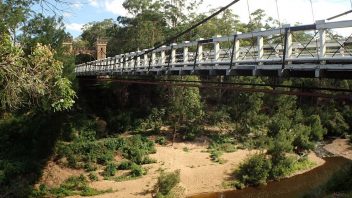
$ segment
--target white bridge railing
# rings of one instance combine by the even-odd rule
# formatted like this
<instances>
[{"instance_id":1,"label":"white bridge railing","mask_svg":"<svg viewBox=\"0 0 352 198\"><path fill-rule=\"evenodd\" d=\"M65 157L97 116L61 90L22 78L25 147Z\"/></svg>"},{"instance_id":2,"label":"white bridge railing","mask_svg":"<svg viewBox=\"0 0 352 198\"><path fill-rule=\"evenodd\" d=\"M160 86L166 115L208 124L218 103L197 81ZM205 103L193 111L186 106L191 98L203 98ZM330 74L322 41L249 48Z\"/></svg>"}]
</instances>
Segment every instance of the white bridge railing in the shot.
<instances>
[{"instance_id":1,"label":"white bridge railing","mask_svg":"<svg viewBox=\"0 0 352 198\"><path fill-rule=\"evenodd\" d=\"M352 34L352 20L346 21L330 22L328 23L323 20L311 25L303 25L297 26L283 25L281 28L269 30L260 30L248 33L240 33L238 32L231 36L216 36L210 39L200 39L196 41L179 43L174 43L169 46L164 46L148 53L148 49L141 51L127 53L118 55L104 59L77 65L75 71L77 76L123 75L124 74L134 75L153 74L166 74L170 73L181 74L184 72L194 73L198 71L206 71L210 74L217 70L225 70L227 75L234 73L233 70L251 70L253 75L257 75L257 71L264 70L273 70L282 71L286 69L295 70L352 70L352 35L348 37L341 37L331 34L335 29L341 29Z\"/></svg>"}]
</instances>

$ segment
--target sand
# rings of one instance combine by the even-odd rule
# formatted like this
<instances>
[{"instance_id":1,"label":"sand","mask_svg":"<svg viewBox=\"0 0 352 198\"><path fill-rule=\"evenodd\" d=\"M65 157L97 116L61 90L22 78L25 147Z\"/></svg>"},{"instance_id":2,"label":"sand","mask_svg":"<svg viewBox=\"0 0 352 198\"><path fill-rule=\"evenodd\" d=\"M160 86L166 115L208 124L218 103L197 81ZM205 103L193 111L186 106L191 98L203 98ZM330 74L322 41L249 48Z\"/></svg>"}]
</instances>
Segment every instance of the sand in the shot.
<instances>
[{"instance_id":1,"label":"sand","mask_svg":"<svg viewBox=\"0 0 352 198\"><path fill-rule=\"evenodd\" d=\"M335 154L336 155L344 157L352 160L352 145L350 144L348 139L337 139L332 142L332 143L325 146L324 145L324 149L325 149L331 153Z\"/></svg>"},{"instance_id":2,"label":"sand","mask_svg":"<svg viewBox=\"0 0 352 198\"><path fill-rule=\"evenodd\" d=\"M93 182L90 186L102 190L112 189L117 192L100 195L94 197L101 198L108 198L112 197L125 198L148 198L152 197L152 192L154 184L155 184L160 173L160 169L163 169L167 171L180 170L181 172L181 186L184 188L186 196L209 192L215 192L227 190L222 186L223 182L230 179L233 171L244 159L259 151L239 150L233 153L226 153L221 156L227 162L223 164L216 163L211 161L208 152L206 152L207 146L206 144L182 143L177 143L172 146L157 146L157 153L150 156L158 161L158 163L144 166L148 171L147 175L135 180L119 182L102 180L102 181ZM324 161L316 156L313 152L309 154L309 159L315 162L317 166L323 165ZM307 171L303 171L296 174L301 174Z\"/></svg>"}]
</instances>

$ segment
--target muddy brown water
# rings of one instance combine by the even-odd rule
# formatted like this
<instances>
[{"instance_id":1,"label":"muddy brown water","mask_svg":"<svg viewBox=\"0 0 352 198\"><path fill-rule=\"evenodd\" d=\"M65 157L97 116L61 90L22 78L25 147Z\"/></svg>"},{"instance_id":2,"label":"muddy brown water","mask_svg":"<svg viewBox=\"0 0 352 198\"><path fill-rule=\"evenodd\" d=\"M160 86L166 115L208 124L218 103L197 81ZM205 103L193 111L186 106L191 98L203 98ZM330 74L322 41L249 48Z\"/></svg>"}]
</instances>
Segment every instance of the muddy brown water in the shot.
<instances>
[{"instance_id":1,"label":"muddy brown water","mask_svg":"<svg viewBox=\"0 0 352 198\"><path fill-rule=\"evenodd\" d=\"M188 197L191 198L294 198L301 197L322 185L326 183L331 177L335 173L340 170L340 168L346 165L352 161L341 157L330 157L323 159L327 162L325 164L310 171L306 173L289 178L283 179L284 180L270 182L266 185L261 186L257 187L249 187L242 190L233 190L224 192L212 193L206 193Z\"/></svg>"}]
</instances>

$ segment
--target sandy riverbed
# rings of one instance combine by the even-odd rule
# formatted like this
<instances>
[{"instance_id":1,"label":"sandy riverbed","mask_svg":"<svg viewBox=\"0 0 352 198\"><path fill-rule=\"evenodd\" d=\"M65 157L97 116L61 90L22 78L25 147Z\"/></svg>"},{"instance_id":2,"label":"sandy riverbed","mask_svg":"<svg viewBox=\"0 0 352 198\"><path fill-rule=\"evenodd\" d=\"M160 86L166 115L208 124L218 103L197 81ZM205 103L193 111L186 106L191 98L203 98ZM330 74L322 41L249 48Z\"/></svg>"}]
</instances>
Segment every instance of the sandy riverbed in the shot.
<instances>
[{"instance_id":1,"label":"sandy riverbed","mask_svg":"<svg viewBox=\"0 0 352 198\"><path fill-rule=\"evenodd\" d=\"M151 157L158 160L157 164L148 165L144 166L148 169L148 174L142 178L134 180L122 182L106 181L100 181L92 183L91 186L100 190L105 190L110 188L117 191L116 192L97 196L95 197L104 198L116 197L127 198L144 198L151 197L151 192L159 174L158 170L163 169L170 171L179 169L181 172L181 186L184 187L186 195L192 195L207 192L213 192L227 190L222 186L223 182L229 179L234 169L246 158L250 155L255 153L258 151L239 150L233 153L227 153L221 156L227 163L221 164L212 162L209 157L209 153L205 152L207 147L204 145L199 145L182 143L178 143L173 146L168 146L164 147L158 146L156 154L151 155ZM308 156L310 160L315 162L319 166L325 162L313 153ZM183 148L188 148L189 151L185 152Z\"/></svg>"},{"instance_id":2,"label":"sandy riverbed","mask_svg":"<svg viewBox=\"0 0 352 198\"><path fill-rule=\"evenodd\" d=\"M139 179L121 182L109 181L103 180L91 183L91 186L100 190L112 189L117 192L100 195L94 197L101 198L109 198L113 197L124 198L150 198L153 187L157 180L161 169L168 171L179 170L181 171L181 186L185 189L185 193L187 196L207 192L216 192L225 190L222 184L224 181L229 180L234 169L246 158L250 155L259 151L239 150L233 153L227 153L222 155L222 158L227 162L223 164L219 164L211 161L208 152L206 152L207 144L183 143L177 143L172 146L157 146L157 153L150 156L158 161L158 163L143 166L148 170L148 174ZM349 140L337 139L330 144L323 147L330 152L347 158L352 159L352 148L348 141ZM308 155L310 161L315 162L316 166L314 168L324 164L324 160L318 157L313 152ZM295 174L301 174L310 170L306 170ZM71 175L67 173L66 176ZM64 178L59 179L63 180Z\"/></svg>"}]
</instances>

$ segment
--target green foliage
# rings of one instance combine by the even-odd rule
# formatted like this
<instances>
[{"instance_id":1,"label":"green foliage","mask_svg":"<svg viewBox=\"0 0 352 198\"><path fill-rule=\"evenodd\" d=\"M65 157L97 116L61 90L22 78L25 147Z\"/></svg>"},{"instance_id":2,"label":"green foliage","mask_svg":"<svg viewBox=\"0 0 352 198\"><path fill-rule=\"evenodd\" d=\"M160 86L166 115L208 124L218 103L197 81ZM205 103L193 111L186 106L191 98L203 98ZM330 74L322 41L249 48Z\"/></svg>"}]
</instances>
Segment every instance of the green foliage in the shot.
<instances>
[{"instance_id":1,"label":"green foliage","mask_svg":"<svg viewBox=\"0 0 352 198\"><path fill-rule=\"evenodd\" d=\"M310 135L310 139L314 141L321 141L326 133L327 135L327 131L322 125L321 120L319 115L314 115L310 116L307 122L308 126L312 127L311 128Z\"/></svg>"},{"instance_id":2,"label":"green foliage","mask_svg":"<svg viewBox=\"0 0 352 198\"><path fill-rule=\"evenodd\" d=\"M229 110L223 108L214 112L209 112L206 116L206 121L211 125L218 125L229 122L231 119L230 115L227 111Z\"/></svg>"},{"instance_id":3,"label":"green foliage","mask_svg":"<svg viewBox=\"0 0 352 198\"><path fill-rule=\"evenodd\" d=\"M157 144L162 145L166 145L167 143L167 139L164 137L158 136L155 141Z\"/></svg>"},{"instance_id":4,"label":"green foliage","mask_svg":"<svg viewBox=\"0 0 352 198\"><path fill-rule=\"evenodd\" d=\"M271 168L271 161L267 159L265 155L263 154L255 154L246 160L244 163L240 164L238 171L236 172L236 176L240 182L241 182L247 185L254 185L265 184L269 176L269 175Z\"/></svg>"},{"instance_id":5,"label":"green foliage","mask_svg":"<svg viewBox=\"0 0 352 198\"><path fill-rule=\"evenodd\" d=\"M117 133L122 133L132 129L132 113L130 112L120 112L116 115L110 116L108 122L108 127L110 131Z\"/></svg>"},{"instance_id":6,"label":"green foliage","mask_svg":"<svg viewBox=\"0 0 352 198\"><path fill-rule=\"evenodd\" d=\"M117 168L119 170L127 170L131 169L131 168L133 164L133 162L125 160L121 161L123 162L120 162Z\"/></svg>"},{"instance_id":7,"label":"green foliage","mask_svg":"<svg viewBox=\"0 0 352 198\"><path fill-rule=\"evenodd\" d=\"M224 152L227 153L235 152L237 149L235 143L235 139L232 137L228 135L222 135L216 134L218 135L213 135L211 138L211 143L209 146L208 150L210 153L210 157L212 161L220 163L224 163L224 160L221 159L221 156Z\"/></svg>"},{"instance_id":8,"label":"green foliage","mask_svg":"<svg viewBox=\"0 0 352 198\"><path fill-rule=\"evenodd\" d=\"M132 177L139 177L145 174L146 172L141 166L134 163L132 163L131 168L131 173L130 173Z\"/></svg>"},{"instance_id":9,"label":"green foliage","mask_svg":"<svg viewBox=\"0 0 352 198\"><path fill-rule=\"evenodd\" d=\"M91 172L88 174L88 178L92 181L98 181L98 176L95 172Z\"/></svg>"},{"instance_id":10,"label":"green foliage","mask_svg":"<svg viewBox=\"0 0 352 198\"><path fill-rule=\"evenodd\" d=\"M165 115L165 109L161 109L153 108L151 111L151 112L148 117L149 118L143 119L141 119L138 124L138 126L136 130L138 132L150 132L158 134L160 131L160 129L163 124L163 119Z\"/></svg>"},{"instance_id":11,"label":"green foliage","mask_svg":"<svg viewBox=\"0 0 352 198\"><path fill-rule=\"evenodd\" d=\"M192 141L196 139L196 138L200 136L204 129L203 130L203 126L200 126L202 125L195 123L191 123L193 124L188 124L184 130L185 130L182 137L183 140Z\"/></svg>"},{"instance_id":12,"label":"green foliage","mask_svg":"<svg viewBox=\"0 0 352 198\"><path fill-rule=\"evenodd\" d=\"M33 191L31 197L53 197L51 196L58 197L62 197L78 195L83 196L91 196L112 192L111 188L110 190L100 191L93 188L88 187L88 180L82 175L78 176L73 176L64 181L58 188L52 188L50 189L45 186L40 186L39 190L37 190Z\"/></svg>"},{"instance_id":13,"label":"green foliage","mask_svg":"<svg viewBox=\"0 0 352 198\"><path fill-rule=\"evenodd\" d=\"M21 49L15 46L10 41L7 35L1 37L0 48L0 89L0 98L2 106L1 108L7 110L14 110L23 107L31 107L46 111L61 111L69 109L73 106L74 102L75 94L71 87L71 82L61 76L63 76L63 64L55 59L53 50L49 47L37 44L31 55L25 57Z\"/></svg>"},{"instance_id":14,"label":"green foliage","mask_svg":"<svg viewBox=\"0 0 352 198\"><path fill-rule=\"evenodd\" d=\"M92 164L111 165L110 162L114 161L114 156L117 151L122 152L122 154L125 158L130 160L135 163L140 164L144 164L153 163L154 161L149 158L148 155L149 154L156 152L154 143L146 138L138 135L126 139L124 138L109 138L103 139L99 141L82 141L81 142L82 138L78 138L79 141L74 141L68 144L66 143L59 143L57 147L57 154L59 158L66 157L69 167L76 168L85 168L89 171Z\"/></svg>"},{"instance_id":15,"label":"green foliage","mask_svg":"<svg viewBox=\"0 0 352 198\"><path fill-rule=\"evenodd\" d=\"M159 197L168 196L173 188L175 188L180 182L180 172L178 169L177 171L169 173L162 172L158 179L158 180L155 186L154 187L156 194L159 194Z\"/></svg>"},{"instance_id":16,"label":"green foliage","mask_svg":"<svg viewBox=\"0 0 352 198\"><path fill-rule=\"evenodd\" d=\"M292 172L292 168L294 163L293 159L282 155L273 155L271 160L272 162L272 168L270 171L270 178L275 179L279 179L285 176L287 176Z\"/></svg>"},{"instance_id":17,"label":"green foliage","mask_svg":"<svg viewBox=\"0 0 352 198\"><path fill-rule=\"evenodd\" d=\"M156 152L155 146L154 142L153 142L149 140L145 137L138 135L136 135L127 140L127 144L126 146L122 148L123 156L126 158L139 165L143 164L147 164L153 162L147 155Z\"/></svg>"},{"instance_id":18,"label":"green foliage","mask_svg":"<svg viewBox=\"0 0 352 198\"><path fill-rule=\"evenodd\" d=\"M320 115L322 120L323 125L327 128L328 133L333 136L341 136L347 134L349 129L349 125L346 122L341 112L334 108L327 108L323 111L322 111Z\"/></svg>"},{"instance_id":19,"label":"green foliage","mask_svg":"<svg viewBox=\"0 0 352 198\"><path fill-rule=\"evenodd\" d=\"M9 197L27 197L33 185L38 181L41 175L41 171L46 164L47 160L52 155L54 145L60 133L60 128L62 121L62 117L56 114L46 114L44 113L40 115L30 114L22 115L4 114L0 122L0 193Z\"/></svg>"},{"instance_id":20,"label":"green foliage","mask_svg":"<svg viewBox=\"0 0 352 198\"><path fill-rule=\"evenodd\" d=\"M114 176L115 175L117 171L116 164L112 162L111 162L109 163L108 163L104 170L104 173L103 171L102 175L107 178L110 177Z\"/></svg>"}]
</instances>

